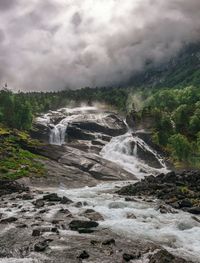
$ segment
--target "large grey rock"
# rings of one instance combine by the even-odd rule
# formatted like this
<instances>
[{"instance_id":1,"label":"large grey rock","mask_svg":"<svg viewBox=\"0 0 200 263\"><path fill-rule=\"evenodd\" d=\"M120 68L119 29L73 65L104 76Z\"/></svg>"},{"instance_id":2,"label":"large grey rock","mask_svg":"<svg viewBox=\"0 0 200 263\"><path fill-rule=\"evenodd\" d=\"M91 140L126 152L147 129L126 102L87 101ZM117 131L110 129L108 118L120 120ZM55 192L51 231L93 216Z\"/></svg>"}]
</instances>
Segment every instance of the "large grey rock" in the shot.
<instances>
[{"instance_id":1,"label":"large grey rock","mask_svg":"<svg viewBox=\"0 0 200 263\"><path fill-rule=\"evenodd\" d=\"M86 131L98 133L100 133L112 136L117 136L122 134L126 132L126 128L127 129L125 124L117 115L113 113L114 114L110 114L100 117L102 118L89 118L91 117L85 118L82 116L79 117L81 118L78 118L71 122L71 127L78 128L81 130Z\"/></svg>"},{"instance_id":2,"label":"large grey rock","mask_svg":"<svg viewBox=\"0 0 200 263\"><path fill-rule=\"evenodd\" d=\"M38 139L40 141L47 143L49 143L50 128L49 126L42 123L34 122L33 121L33 126L31 130L30 129L30 134L33 139Z\"/></svg>"},{"instance_id":3,"label":"large grey rock","mask_svg":"<svg viewBox=\"0 0 200 263\"><path fill-rule=\"evenodd\" d=\"M90 110L82 112L79 110L69 113L57 111L52 111L42 116L35 119L33 124L33 128L31 131L31 137L38 139L46 143L49 142L49 138L50 132L54 125L61 121L67 125L67 138L69 141L74 140L88 140L90 141L99 138L103 140L107 140L111 136L116 136L121 135L126 132L127 128L123 120L115 113L103 112L99 110Z\"/></svg>"},{"instance_id":4,"label":"large grey rock","mask_svg":"<svg viewBox=\"0 0 200 263\"><path fill-rule=\"evenodd\" d=\"M88 186L96 185L99 181L103 181L108 180L108 181L119 180L132 180L136 179L133 174L126 171L116 164L110 161L104 159L98 155L91 153L87 153L78 149L67 146L42 145L44 146L33 149L38 154L39 154L48 158L48 160L40 160L44 165L47 171L47 176L44 178L33 178L32 182L45 182L53 186L53 183L57 185L60 182L69 185L69 184L73 187L80 187L84 185L90 185Z\"/></svg>"},{"instance_id":5,"label":"large grey rock","mask_svg":"<svg viewBox=\"0 0 200 263\"><path fill-rule=\"evenodd\" d=\"M91 221L77 220L72 220L69 225L69 228L74 231L80 231L86 229L84 230L89 230L95 228L100 224L95 221Z\"/></svg>"}]
</instances>

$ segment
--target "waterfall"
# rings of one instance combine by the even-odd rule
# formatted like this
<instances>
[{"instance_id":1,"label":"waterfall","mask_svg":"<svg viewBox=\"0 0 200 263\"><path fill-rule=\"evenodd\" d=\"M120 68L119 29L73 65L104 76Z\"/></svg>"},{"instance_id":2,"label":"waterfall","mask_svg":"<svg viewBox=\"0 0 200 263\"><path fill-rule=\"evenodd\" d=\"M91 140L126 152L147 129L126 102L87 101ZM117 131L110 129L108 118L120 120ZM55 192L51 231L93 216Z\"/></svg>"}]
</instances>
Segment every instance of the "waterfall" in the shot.
<instances>
[{"instance_id":1,"label":"waterfall","mask_svg":"<svg viewBox=\"0 0 200 263\"><path fill-rule=\"evenodd\" d=\"M53 126L52 130L51 128L49 143L50 141L50 144L57 145L63 145L65 142L65 137L67 128L67 124L63 125L65 124L60 123L58 124Z\"/></svg>"},{"instance_id":2,"label":"waterfall","mask_svg":"<svg viewBox=\"0 0 200 263\"><path fill-rule=\"evenodd\" d=\"M145 176L150 173L153 174L158 174L164 172L168 172L165 164L161 157L149 146L141 139L138 137L133 137L131 132L127 132L126 134L116 137L112 138L108 145L107 143L100 153L102 157L106 159L116 163L129 172L133 173L135 175L139 178L143 178ZM138 157L139 148L146 153L149 153L155 160L159 164L160 168L155 168L151 166L146 163L147 160L143 160Z\"/></svg>"},{"instance_id":3,"label":"waterfall","mask_svg":"<svg viewBox=\"0 0 200 263\"><path fill-rule=\"evenodd\" d=\"M65 142L65 138L67 130L68 124L74 120L89 120L94 121L98 120L98 122L105 126L107 126L107 124L103 119L107 114L103 112L95 112L95 115L94 112L98 109L95 107L86 107L82 106L84 107L70 108L63 108L57 111L57 113L63 112L62 113L62 114L67 117L63 117L63 118L57 125L51 124L50 125L51 119L48 114L43 115L43 117L36 118L39 123L43 123L47 125L51 128L49 138L49 143L55 145L63 145Z\"/></svg>"}]
</instances>

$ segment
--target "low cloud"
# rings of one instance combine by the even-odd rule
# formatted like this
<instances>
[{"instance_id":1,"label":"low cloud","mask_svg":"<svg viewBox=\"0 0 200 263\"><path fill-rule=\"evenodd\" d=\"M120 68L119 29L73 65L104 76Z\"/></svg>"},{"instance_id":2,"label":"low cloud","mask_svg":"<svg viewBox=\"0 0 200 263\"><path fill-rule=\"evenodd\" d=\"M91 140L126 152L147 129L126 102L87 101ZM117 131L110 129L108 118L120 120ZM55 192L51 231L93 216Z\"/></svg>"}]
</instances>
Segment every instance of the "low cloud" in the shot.
<instances>
[{"instance_id":1,"label":"low cloud","mask_svg":"<svg viewBox=\"0 0 200 263\"><path fill-rule=\"evenodd\" d=\"M143 69L147 62L158 63L173 56L186 44L200 40L200 21L199 16L200 4L199 0L116 0L30 0L0 0L0 83L8 83L9 87L15 90L59 90L67 87L73 89L88 86L96 86L117 85L126 81L137 72Z\"/></svg>"}]
</instances>

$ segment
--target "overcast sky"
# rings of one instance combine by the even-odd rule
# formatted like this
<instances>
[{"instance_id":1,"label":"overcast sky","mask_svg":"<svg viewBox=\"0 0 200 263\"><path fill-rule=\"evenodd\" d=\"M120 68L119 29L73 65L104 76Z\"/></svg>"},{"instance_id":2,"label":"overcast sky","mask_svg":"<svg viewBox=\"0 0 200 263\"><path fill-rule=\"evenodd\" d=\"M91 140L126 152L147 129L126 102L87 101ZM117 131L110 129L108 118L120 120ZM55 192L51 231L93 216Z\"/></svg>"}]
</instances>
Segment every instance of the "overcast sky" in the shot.
<instances>
[{"instance_id":1,"label":"overcast sky","mask_svg":"<svg viewBox=\"0 0 200 263\"><path fill-rule=\"evenodd\" d=\"M0 0L0 84L7 82L9 87L15 90L57 90L65 88L78 88L88 86L96 86L115 85L128 80L131 75L143 68L147 60L157 63L174 55L185 44L199 40L200 32L200 0Z\"/></svg>"}]
</instances>

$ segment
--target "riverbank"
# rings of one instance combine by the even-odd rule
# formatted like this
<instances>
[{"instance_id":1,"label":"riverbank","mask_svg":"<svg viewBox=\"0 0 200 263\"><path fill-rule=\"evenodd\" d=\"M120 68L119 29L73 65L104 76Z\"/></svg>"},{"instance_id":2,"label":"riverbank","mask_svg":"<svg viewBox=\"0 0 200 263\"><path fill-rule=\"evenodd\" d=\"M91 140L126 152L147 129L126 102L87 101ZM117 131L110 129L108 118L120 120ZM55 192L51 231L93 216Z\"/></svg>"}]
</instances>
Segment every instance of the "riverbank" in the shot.
<instances>
[{"instance_id":1,"label":"riverbank","mask_svg":"<svg viewBox=\"0 0 200 263\"><path fill-rule=\"evenodd\" d=\"M135 184L129 185L124 187L117 192L121 195L132 196L145 196L154 197L158 198L162 200L167 204L171 205L174 209L181 209L192 214L200 215L200 171L196 170L197 171L192 170L190 171L184 171L179 173L171 172L165 174L161 174L155 177L153 176L149 176L139 182Z\"/></svg>"}]
</instances>

